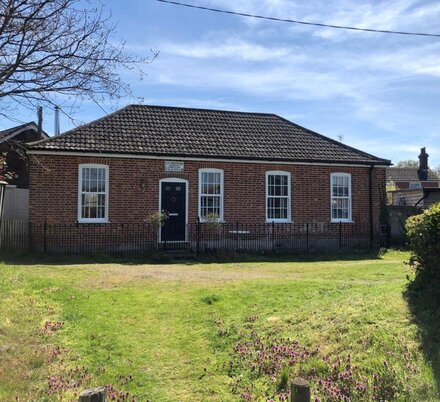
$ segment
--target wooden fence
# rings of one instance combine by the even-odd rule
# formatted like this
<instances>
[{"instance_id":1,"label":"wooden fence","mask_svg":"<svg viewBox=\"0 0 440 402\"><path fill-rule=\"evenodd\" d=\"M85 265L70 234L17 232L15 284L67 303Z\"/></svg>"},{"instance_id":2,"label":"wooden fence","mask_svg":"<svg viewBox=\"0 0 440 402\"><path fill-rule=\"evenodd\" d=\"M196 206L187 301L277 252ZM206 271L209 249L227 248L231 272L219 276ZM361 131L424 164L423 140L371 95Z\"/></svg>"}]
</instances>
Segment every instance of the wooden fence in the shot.
<instances>
[{"instance_id":1,"label":"wooden fence","mask_svg":"<svg viewBox=\"0 0 440 402\"><path fill-rule=\"evenodd\" d=\"M28 220L20 220L4 220L0 224L0 249L9 249L13 250L24 251L29 249L29 225Z\"/></svg>"},{"instance_id":2,"label":"wooden fence","mask_svg":"<svg viewBox=\"0 0 440 402\"><path fill-rule=\"evenodd\" d=\"M29 190L27 189L16 188L13 186L6 186L5 191L5 197L3 211L3 220L28 220L29 200Z\"/></svg>"}]
</instances>

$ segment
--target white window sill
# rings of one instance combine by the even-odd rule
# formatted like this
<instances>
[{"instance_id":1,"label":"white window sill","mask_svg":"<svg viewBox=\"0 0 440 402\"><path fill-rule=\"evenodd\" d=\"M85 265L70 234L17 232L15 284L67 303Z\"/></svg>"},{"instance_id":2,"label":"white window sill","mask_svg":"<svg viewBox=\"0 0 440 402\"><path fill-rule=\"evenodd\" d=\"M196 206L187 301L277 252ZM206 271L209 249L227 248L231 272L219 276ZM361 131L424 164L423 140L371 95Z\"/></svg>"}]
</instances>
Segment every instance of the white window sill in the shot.
<instances>
[{"instance_id":1,"label":"white window sill","mask_svg":"<svg viewBox=\"0 0 440 402\"><path fill-rule=\"evenodd\" d=\"M352 220L344 220L338 219L340 220L331 220L331 223L356 223Z\"/></svg>"},{"instance_id":2,"label":"white window sill","mask_svg":"<svg viewBox=\"0 0 440 402\"><path fill-rule=\"evenodd\" d=\"M217 223L226 223L226 221L224 220L219 220L211 221L201 220L201 218L199 222L202 224Z\"/></svg>"},{"instance_id":3,"label":"white window sill","mask_svg":"<svg viewBox=\"0 0 440 402\"><path fill-rule=\"evenodd\" d=\"M265 224L266 223L268 224L277 223L292 223L292 221L290 220L266 220Z\"/></svg>"}]
</instances>

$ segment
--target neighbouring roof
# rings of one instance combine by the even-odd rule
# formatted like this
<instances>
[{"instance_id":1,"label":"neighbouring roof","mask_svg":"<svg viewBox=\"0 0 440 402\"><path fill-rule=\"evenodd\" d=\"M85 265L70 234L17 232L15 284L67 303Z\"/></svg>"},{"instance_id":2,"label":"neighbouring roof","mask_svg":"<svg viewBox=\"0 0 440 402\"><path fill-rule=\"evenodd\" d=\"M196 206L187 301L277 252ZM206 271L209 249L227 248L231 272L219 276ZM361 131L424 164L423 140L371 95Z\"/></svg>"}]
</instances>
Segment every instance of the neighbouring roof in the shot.
<instances>
[{"instance_id":1,"label":"neighbouring roof","mask_svg":"<svg viewBox=\"0 0 440 402\"><path fill-rule=\"evenodd\" d=\"M0 143L12 138L24 131L29 130L33 130L37 131L38 127L36 123L32 121L32 122L25 123L18 126L12 127L11 128L0 131ZM45 138L49 138L49 136L43 131L42 130L42 134Z\"/></svg>"},{"instance_id":2,"label":"neighbouring roof","mask_svg":"<svg viewBox=\"0 0 440 402\"><path fill-rule=\"evenodd\" d=\"M119 153L164 156L282 161L293 161L391 165L389 160L379 158L348 146L302 127L274 114L238 112L187 108L139 105L130 105L105 117L76 128L56 137L31 144L31 150Z\"/></svg>"},{"instance_id":3,"label":"neighbouring roof","mask_svg":"<svg viewBox=\"0 0 440 402\"><path fill-rule=\"evenodd\" d=\"M420 181L418 173L418 168L405 168L389 167L386 172L387 176L387 180L395 182L408 181ZM433 171L429 170L428 173L428 180L433 180L437 181L440 180Z\"/></svg>"}]
</instances>

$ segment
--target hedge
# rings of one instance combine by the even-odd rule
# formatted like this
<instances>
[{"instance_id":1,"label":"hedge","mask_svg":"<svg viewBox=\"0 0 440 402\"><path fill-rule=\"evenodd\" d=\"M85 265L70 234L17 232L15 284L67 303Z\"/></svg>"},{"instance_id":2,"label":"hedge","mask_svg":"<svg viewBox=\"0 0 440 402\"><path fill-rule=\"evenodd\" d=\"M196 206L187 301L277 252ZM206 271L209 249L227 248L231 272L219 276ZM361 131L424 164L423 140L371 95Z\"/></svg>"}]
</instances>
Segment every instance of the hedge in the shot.
<instances>
[{"instance_id":1,"label":"hedge","mask_svg":"<svg viewBox=\"0 0 440 402\"><path fill-rule=\"evenodd\" d=\"M421 214L409 217L406 222L406 228L409 245L412 254L410 263L416 268L416 274L424 273L431 277L440 278L440 203L437 203Z\"/></svg>"}]
</instances>

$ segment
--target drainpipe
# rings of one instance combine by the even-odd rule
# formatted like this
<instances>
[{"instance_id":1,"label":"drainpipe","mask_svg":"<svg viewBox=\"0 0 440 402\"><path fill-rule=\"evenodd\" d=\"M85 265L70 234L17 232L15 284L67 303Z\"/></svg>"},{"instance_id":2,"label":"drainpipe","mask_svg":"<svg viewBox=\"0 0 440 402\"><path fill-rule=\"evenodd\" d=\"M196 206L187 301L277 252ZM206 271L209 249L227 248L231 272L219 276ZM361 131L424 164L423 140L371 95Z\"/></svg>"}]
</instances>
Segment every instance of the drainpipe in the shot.
<instances>
[{"instance_id":1,"label":"drainpipe","mask_svg":"<svg viewBox=\"0 0 440 402\"><path fill-rule=\"evenodd\" d=\"M374 232L373 223L374 225L373 218L373 199L372 180L373 182L372 176L372 172L374 168L374 165L371 165L369 169L369 210L370 230L370 248L374 247L373 246L374 236Z\"/></svg>"}]
</instances>

